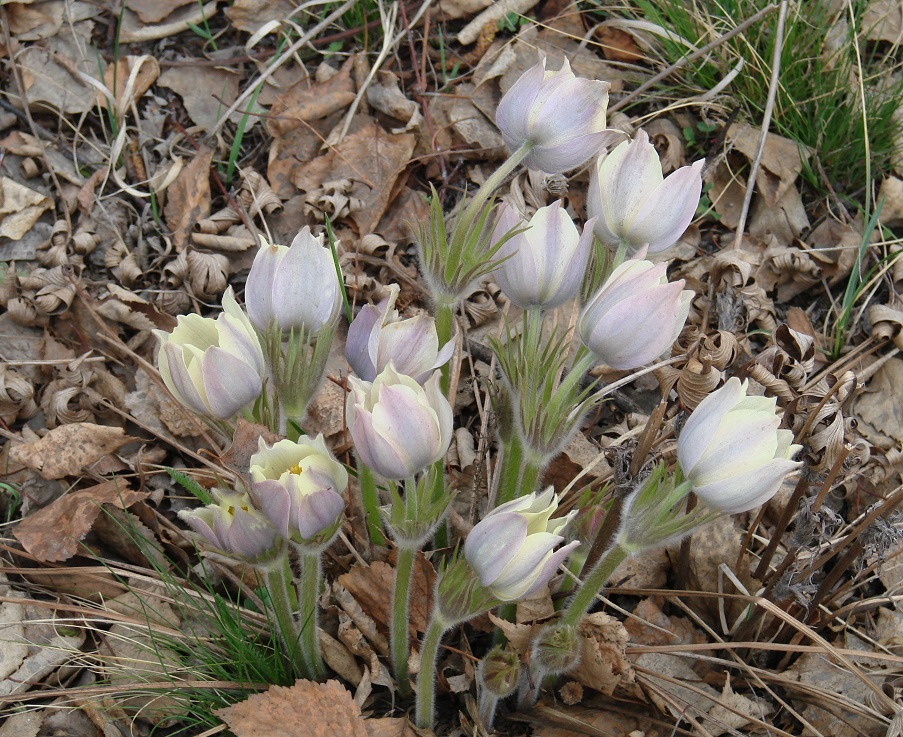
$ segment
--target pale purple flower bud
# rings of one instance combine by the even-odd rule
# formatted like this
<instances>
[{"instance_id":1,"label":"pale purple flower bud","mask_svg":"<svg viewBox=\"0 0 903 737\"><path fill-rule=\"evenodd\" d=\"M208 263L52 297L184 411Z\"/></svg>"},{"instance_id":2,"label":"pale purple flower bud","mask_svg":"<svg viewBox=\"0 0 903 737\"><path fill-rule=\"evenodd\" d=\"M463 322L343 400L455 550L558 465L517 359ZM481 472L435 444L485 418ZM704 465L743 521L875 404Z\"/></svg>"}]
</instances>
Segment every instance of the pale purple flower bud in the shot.
<instances>
[{"instance_id":1,"label":"pale purple flower bud","mask_svg":"<svg viewBox=\"0 0 903 737\"><path fill-rule=\"evenodd\" d=\"M452 438L453 420L452 410L440 387L440 372L435 372L422 386L410 377L397 373L390 362L371 384L349 376L351 388L346 405L347 420L356 451L365 464L387 479L404 479L412 476L445 456Z\"/></svg>"},{"instance_id":2,"label":"pale purple flower bud","mask_svg":"<svg viewBox=\"0 0 903 737\"><path fill-rule=\"evenodd\" d=\"M692 290L683 290L684 280L668 283L665 263L653 264L648 261L635 259L626 261L616 268L599 290L587 302L578 320L577 329L584 344L607 365L620 371L637 368L653 360L669 349L685 324L693 295Z\"/></svg>"},{"instance_id":3,"label":"pale purple flower bud","mask_svg":"<svg viewBox=\"0 0 903 737\"><path fill-rule=\"evenodd\" d=\"M567 517L549 519L559 505L554 489L550 487L540 494L535 492L497 507L484 517L471 531L467 537L464 548L464 556L482 584L493 596L502 601L515 601L534 593L549 581L565 558L579 543L575 541L555 550L564 539L561 533L577 511L571 512Z\"/></svg>"},{"instance_id":4,"label":"pale purple flower bud","mask_svg":"<svg viewBox=\"0 0 903 737\"><path fill-rule=\"evenodd\" d=\"M640 130L633 141L624 141L606 155L600 156L592 170L590 185L587 197L587 210L589 215L596 218L595 233L604 244L615 250L623 241L635 251L647 245L649 254L666 250L677 242L692 220L699 202L702 186L701 173L705 160L680 168L664 178L658 153L645 132Z\"/></svg>"},{"instance_id":5,"label":"pale purple flower bud","mask_svg":"<svg viewBox=\"0 0 903 737\"><path fill-rule=\"evenodd\" d=\"M252 455L250 461L251 488L250 495L263 514L283 537L297 541L316 540L320 543L328 543L336 531L345 505L340 493L347 487L348 477L346 470L332 455L326 446L322 434L314 438L302 436L296 443L285 438L269 447L261 437L258 452Z\"/></svg>"},{"instance_id":6,"label":"pale purple flower bud","mask_svg":"<svg viewBox=\"0 0 903 737\"><path fill-rule=\"evenodd\" d=\"M330 250L323 245L323 236L314 237L306 225L294 238L290 247L269 244L264 241L256 256L246 282L245 297L248 314L252 322L261 332L265 332L275 324L283 332L303 329L313 337L337 319L342 305L342 295L337 274Z\"/></svg>"},{"instance_id":7,"label":"pale purple flower bud","mask_svg":"<svg viewBox=\"0 0 903 737\"><path fill-rule=\"evenodd\" d=\"M167 387L180 402L197 413L222 419L229 419L260 395L265 368L263 352L253 326L236 302L230 287L222 297L223 312L214 319L192 314L179 316L172 332L154 331L160 343L157 355L157 363L162 378Z\"/></svg>"},{"instance_id":8,"label":"pale purple flower bud","mask_svg":"<svg viewBox=\"0 0 903 737\"><path fill-rule=\"evenodd\" d=\"M259 511L253 507L247 494L217 490L218 504L210 505L190 511L182 510L178 516L189 525L214 547L228 554L239 557L250 562L262 562L272 557L279 550L279 540L277 531Z\"/></svg>"},{"instance_id":9,"label":"pale purple flower bud","mask_svg":"<svg viewBox=\"0 0 903 737\"><path fill-rule=\"evenodd\" d=\"M728 513L744 512L765 503L777 493L786 475L800 467L801 463L791 460L802 446L791 443L794 435L790 430L779 429L780 419L776 414L776 399L762 396L747 396L748 382L733 377L702 401L686 421L678 440L678 458L681 469L693 486L693 490L708 507Z\"/></svg>"},{"instance_id":10,"label":"pale purple flower bud","mask_svg":"<svg viewBox=\"0 0 903 737\"><path fill-rule=\"evenodd\" d=\"M539 209L528 222L521 219L510 205L503 204L491 242L496 243L513 228L527 228L503 243L496 254L496 258L506 258L493 273L493 277L507 297L516 305L523 308L533 307L554 308L574 297L579 290L586 271L593 239L592 220L586 224L581 235L559 200L550 205Z\"/></svg>"},{"instance_id":11,"label":"pale purple flower bud","mask_svg":"<svg viewBox=\"0 0 903 737\"><path fill-rule=\"evenodd\" d=\"M531 152L524 160L525 166L551 174L559 173L579 167L603 147L623 137L622 133L606 129L606 113L610 83L575 77L566 58L560 70L553 72L545 70L546 60L544 56L538 64L527 70L506 92L499 104L496 113L496 122L506 143L514 151L526 143L532 146Z\"/></svg>"},{"instance_id":12,"label":"pale purple flower bud","mask_svg":"<svg viewBox=\"0 0 903 737\"><path fill-rule=\"evenodd\" d=\"M358 376L365 381L372 382L381 371L391 362L397 372L411 377L421 384L427 380L434 370L446 363L453 356L454 342L450 341L440 348L434 319L426 314L402 320L394 306L399 293L399 287L392 283L389 295L376 306L365 305L349 326L345 350L346 360Z\"/></svg>"}]
</instances>

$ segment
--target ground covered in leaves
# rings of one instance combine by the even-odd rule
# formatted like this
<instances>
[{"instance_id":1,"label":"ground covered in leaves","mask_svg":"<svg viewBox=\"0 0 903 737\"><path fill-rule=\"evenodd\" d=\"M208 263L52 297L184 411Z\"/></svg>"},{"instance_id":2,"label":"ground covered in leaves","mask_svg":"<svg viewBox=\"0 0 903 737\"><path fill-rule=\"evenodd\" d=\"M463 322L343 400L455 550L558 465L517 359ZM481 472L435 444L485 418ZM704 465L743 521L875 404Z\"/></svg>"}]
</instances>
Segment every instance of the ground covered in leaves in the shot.
<instances>
[{"instance_id":1,"label":"ground covered in leaves","mask_svg":"<svg viewBox=\"0 0 903 737\"><path fill-rule=\"evenodd\" d=\"M369 544L354 487L348 495L349 522L326 556L321 645L334 678L322 684L293 680L265 644L266 608L253 574L211 554L201 559L175 513L196 503L185 487L215 485L219 469L242 466L256 447L256 431L242 427L228 449L167 393L154 366L154 329L171 330L179 313L209 313L229 284L240 294L260 236L285 244L306 224L319 231L329 216L352 304L380 301L394 281L405 315L429 309L409 225L427 220L431 183L449 210L506 155L492 116L501 95L542 51L556 67L566 56L578 75L611 82L610 126L648 131L668 171L705 157L705 194L696 220L671 253L671 274L698 294L671 363L611 397L545 476L574 505L581 492L630 485L639 448L672 458L674 422L732 374L747 378L777 400L804 451L805 471L760 512L724 519L681 546L625 563L612 578L606 604L583 623L584 659L529 712L504 711L496 729L511 735L899 735L903 730L900 505L903 464L903 252L894 230L903 222L903 159L897 158L901 8L893 2L820 2L815 57L769 59L776 33L806 27L805 2L737 2L685 11L696 25L669 29L653 3L624 4L463 0L379 4L365 0L300 7L291 0L124 0L120 3L45 0L0 6L0 306L0 536L0 737L52 734L215 734L226 726L238 737L417 735L395 693L385 662L394 552ZM485 500L494 425L486 394L491 361L485 338L500 331L507 304L496 286L486 281L460 309L462 369L453 379L457 431L446 465L458 495L449 520L453 535L466 533ZM498 627L523 652L534 624L555 612L548 592L518 606L516 623L482 617L447 638L438 675L440 734L477 734L473 666ZM339 339L306 429L324 435L340 459L351 462L343 409L347 368ZM502 193L535 208L564 195L570 212L583 218L588 173L580 170L565 178L517 174ZM830 110L813 113L813 139L791 138L789 106L817 106L823 95L788 100L768 93L815 74L794 67L805 62L832 79ZM412 597L412 635L425 631L435 563L419 558ZM839 105L853 134L841 143L826 134Z\"/></svg>"}]
</instances>

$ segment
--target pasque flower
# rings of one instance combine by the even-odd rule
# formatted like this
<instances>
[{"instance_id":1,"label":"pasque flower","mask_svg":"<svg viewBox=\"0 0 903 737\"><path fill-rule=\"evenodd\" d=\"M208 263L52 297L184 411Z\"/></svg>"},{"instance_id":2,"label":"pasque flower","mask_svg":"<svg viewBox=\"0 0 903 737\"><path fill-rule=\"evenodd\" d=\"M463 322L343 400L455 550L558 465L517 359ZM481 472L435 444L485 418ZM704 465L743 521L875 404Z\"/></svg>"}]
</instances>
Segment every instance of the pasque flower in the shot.
<instances>
[{"instance_id":1,"label":"pasque flower","mask_svg":"<svg viewBox=\"0 0 903 737\"><path fill-rule=\"evenodd\" d=\"M275 325L283 332L302 329L314 337L326 326L331 325L338 317L342 302L342 295L331 253L323 244L323 236L314 237L306 225L294 238L290 247L269 244L264 241L255 258L246 282L245 293L246 306L251 322L263 333Z\"/></svg>"},{"instance_id":2,"label":"pasque flower","mask_svg":"<svg viewBox=\"0 0 903 737\"><path fill-rule=\"evenodd\" d=\"M655 264L645 260L633 259L625 262L616 268L600 289L587 302L578 320L577 328L583 342L594 354L612 368L626 370L639 367L658 357L671 346L683 327L689 313L693 292L683 289L684 280L668 283L665 263Z\"/></svg>"},{"instance_id":3,"label":"pasque flower","mask_svg":"<svg viewBox=\"0 0 903 737\"><path fill-rule=\"evenodd\" d=\"M327 543L336 531L345 504L340 494L347 486L348 476L344 467L336 461L326 446L322 434L314 438L303 436L296 442L286 439L280 440L269 447L261 437L258 451L250 458L250 473L252 480L250 494L263 514L283 537L301 542L317 539L319 543Z\"/></svg>"},{"instance_id":4,"label":"pasque flower","mask_svg":"<svg viewBox=\"0 0 903 737\"><path fill-rule=\"evenodd\" d=\"M434 318L425 314L402 320L394 306L399 293L399 287L392 283L389 295L376 306L365 305L349 326L345 354L350 366L361 379L370 382L391 362L398 373L412 377L419 383L426 381L434 370L450 360L454 348L453 340L440 347Z\"/></svg>"},{"instance_id":5,"label":"pasque flower","mask_svg":"<svg viewBox=\"0 0 903 737\"><path fill-rule=\"evenodd\" d=\"M563 518L549 519L559 505L553 489L549 487L542 494L533 493L502 505L491 511L475 526L467 537L464 548L465 558L489 593L501 601L515 601L531 594L547 583L555 573L559 565L579 543L574 541L554 550L564 539L561 533L577 511Z\"/></svg>"},{"instance_id":6,"label":"pasque flower","mask_svg":"<svg viewBox=\"0 0 903 737\"><path fill-rule=\"evenodd\" d=\"M493 278L513 303L522 308L533 307L553 308L574 297L580 288L587 266L593 238L592 221L586 224L581 235L559 200L550 205L539 209L527 223L521 219L510 205L504 204L501 208L492 241L497 242L514 228L525 228L504 242L495 257L505 259L493 273Z\"/></svg>"},{"instance_id":7,"label":"pasque flower","mask_svg":"<svg viewBox=\"0 0 903 737\"><path fill-rule=\"evenodd\" d=\"M277 531L268 521L252 504L247 494L222 490L217 490L218 503L188 511L184 510L179 513L180 518L206 539L211 545L228 554L240 557L250 562L262 562L273 557L281 549Z\"/></svg>"},{"instance_id":8,"label":"pasque flower","mask_svg":"<svg viewBox=\"0 0 903 737\"><path fill-rule=\"evenodd\" d=\"M222 297L223 312L214 319L192 314L179 316L173 332L153 331L160 342L157 358L158 367L164 383L178 400L197 413L227 420L260 395L265 368L263 351L251 323L236 302L230 287Z\"/></svg>"},{"instance_id":9,"label":"pasque flower","mask_svg":"<svg viewBox=\"0 0 903 737\"><path fill-rule=\"evenodd\" d=\"M632 142L624 141L606 155L600 156L592 171L587 201L588 215L596 217L595 232L599 239L613 249L624 243L635 251L646 244L649 253L662 252L676 243L692 220L698 204L702 186L701 175L703 160L677 170L664 179L658 152L641 129Z\"/></svg>"},{"instance_id":10,"label":"pasque flower","mask_svg":"<svg viewBox=\"0 0 903 737\"><path fill-rule=\"evenodd\" d=\"M526 144L532 149L523 162L529 169L537 169L550 174L561 173L581 165L607 144L624 136L619 132L606 129L606 115L610 83L578 78L573 73L566 58L560 70L553 72L545 70L546 60L544 56L538 64L529 69L513 84L500 101L496 113L496 122L507 145L514 151Z\"/></svg>"},{"instance_id":11,"label":"pasque flower","mask_svg":"<svg viewBox=\"0 0 903 737\"><path fill-rule=\"evenodd\" d=\"M402 479L409 478L444 456L451 441L453 421L452 410L440 387L440 375L437 371L421 386L413 378L398 373L391 362L371 383L349 376L351 388L346 405L346 416L356 451L365 464L387 479Z\"/></svg>"},{"instance_id":12,"label":"pasque flower","mask_svg":"<svg viewBox=\"0 0 903 737\"><path fill-rule=\"evenodd\" d=\"M729 513L743 512L765 503L778 491L785 476L802 464L791 460L802 447L792 443L793 434L790 430L779 429L780 419L776 414L776 399L762 396L747 396L748 382L733 377L699 404L685 424L678 439L678 458L682 471L692 484L694 492L711 508Z\"/></svg>"}]
</instances>

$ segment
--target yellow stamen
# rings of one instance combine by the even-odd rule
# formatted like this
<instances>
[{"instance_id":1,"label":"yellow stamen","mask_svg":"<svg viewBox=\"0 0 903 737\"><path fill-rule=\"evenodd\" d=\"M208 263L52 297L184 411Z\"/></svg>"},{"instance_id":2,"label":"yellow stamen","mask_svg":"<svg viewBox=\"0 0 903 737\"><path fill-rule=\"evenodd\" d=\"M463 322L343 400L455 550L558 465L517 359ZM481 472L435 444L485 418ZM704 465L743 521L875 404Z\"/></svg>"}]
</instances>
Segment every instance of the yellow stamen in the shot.
<instances>
[{"instance_id":1,"label":"yellow stamen","mask_svg":"<svg viewBox=\"0 0 903 737\"><path fill-rule=\"evenodd\" d=\"M299 464L293 464L288 470L289 473L294 474L300 475L302 473L302 469Z\"/></svg>"}]
</instances>

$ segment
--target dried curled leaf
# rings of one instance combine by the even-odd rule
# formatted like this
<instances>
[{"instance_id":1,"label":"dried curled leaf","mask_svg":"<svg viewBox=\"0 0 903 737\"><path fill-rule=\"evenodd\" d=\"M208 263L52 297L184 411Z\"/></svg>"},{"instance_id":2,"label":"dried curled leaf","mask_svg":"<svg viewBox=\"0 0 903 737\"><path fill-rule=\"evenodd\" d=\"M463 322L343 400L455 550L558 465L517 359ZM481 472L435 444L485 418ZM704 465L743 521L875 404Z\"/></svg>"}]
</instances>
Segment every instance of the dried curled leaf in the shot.
<instances>
[{"instance_id":1,"label":"dried curled leaf","mask_svg":"<svg viewBox=\"0 0 903 737\"><path fill-rule=\"evenodd\" d=\"M674 355L685 354L685 361L662 367L655 372L664 395L673 389L677 392L680 403L686 409L695 409L703 399L720 385L724 378L723 370L732 364L739 352L739 345L733 333L721 329L710 335L700 335L697 328L685 332L672 351Z\"/></svg>"},{"instance_id":2,"label":"dried curled leaf","mask_svg":"<svg viewBox=\"0 0 903 737\"><path fill-rule=\"evenodd\" d=\"M786 410L788 423L804 447L803 455L816 472L823 472L832 468L843 451L846 438L846 425L842 407L857 389L857 377L851 370L839 376L829 373L813 387L788 404Z\"/></svg>"},{"instance_id":3,"label":"dried curled leaf","mask_svg":"<svg viewBox=\"0 0 903 737\"><path fill-rule=\"evenodd\" d=\"M661 160L663 173L666 174L682 166L685 160L684 139L679 128L668 118L657 118L644 127Z\"/></svg>"},{"instance_id":4,"label":"dried curled leaf","mask_svg":"<svg viewBox=\"0 0 903 737\"><path fill-rule=\"evenodd\" d=\"M38 408L34 400L34 385L5 363L0 363L0 419L7 424L12 424L19 418L28 419L37 414Z\"/></svg>"},{"instance_id":5,"label":"dried curled leaf","mask_svg":"<svg viewBox=\"0 0 903 737\"><path fill-rule=\"evenodd\" d=\"M890 339L897 348L903 349L903 301L898 298L888 305L874 305L870 306L868 313L872 336L877 340Z\"/></svg>"}]
</instances>

